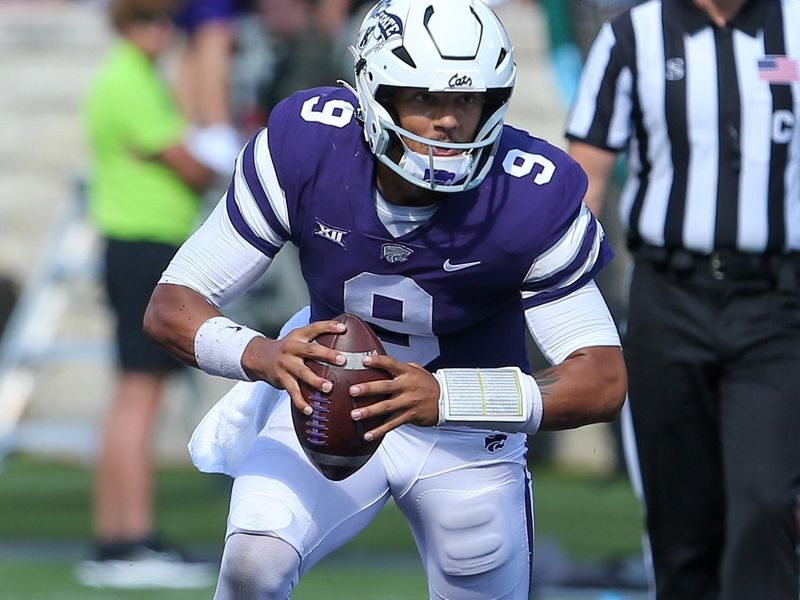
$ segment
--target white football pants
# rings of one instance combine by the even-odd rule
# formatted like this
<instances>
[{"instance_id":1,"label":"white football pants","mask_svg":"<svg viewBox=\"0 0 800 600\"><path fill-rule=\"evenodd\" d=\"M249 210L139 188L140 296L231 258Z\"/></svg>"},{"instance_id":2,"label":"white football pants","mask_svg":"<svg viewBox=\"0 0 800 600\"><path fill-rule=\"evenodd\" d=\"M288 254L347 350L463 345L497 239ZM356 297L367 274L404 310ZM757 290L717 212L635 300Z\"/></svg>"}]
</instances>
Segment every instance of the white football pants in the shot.
<instances>
[{"instance_id":1,"label":"white football pants","mask_svg":"<svg viewBox=\"0 0 800 600\"><path fill-rule=\"evenodd\" d=\"M285 394L242 462L232 492L226 536L239 532L275 536L288 542L300 555L300 576L327 555L350 540L371 522L391 495L408 520L428 576L430 598L454 600L528 600L533 544L533 514L531 481L526 464L526 436L462 428L424 428L407 425L390 432L369 462L355 474L340 482L329 481L310 464L298 442L292 426L289 397Z\"/></svg>"}]
</instances>

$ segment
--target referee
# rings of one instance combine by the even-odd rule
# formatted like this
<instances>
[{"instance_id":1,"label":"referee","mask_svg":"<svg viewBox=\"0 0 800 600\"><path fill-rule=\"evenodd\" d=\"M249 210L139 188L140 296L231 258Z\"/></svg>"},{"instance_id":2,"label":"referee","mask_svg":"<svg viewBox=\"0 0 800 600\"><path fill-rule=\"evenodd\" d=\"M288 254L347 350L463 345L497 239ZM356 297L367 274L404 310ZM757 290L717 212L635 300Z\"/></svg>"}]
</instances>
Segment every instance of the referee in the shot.
<instances>
[{"instance_id":1,"label":"referee","mask_svg":"<svg viewBox=\"0 0 800 600\"><path fill-rule=\"evenodd\" d=\"M635 264L629 290L629 314L624 345L629 376L629 396L641 473L658 600L797 600L799 595L795 503L800 491L800 137L800 0L651 0L629 10L601 29L590 52L567 127L571 155L583 165L591 181L586 203L598 214L616 152L626 151L629 176L618 206Z\"/></svg>"}]
</instances>

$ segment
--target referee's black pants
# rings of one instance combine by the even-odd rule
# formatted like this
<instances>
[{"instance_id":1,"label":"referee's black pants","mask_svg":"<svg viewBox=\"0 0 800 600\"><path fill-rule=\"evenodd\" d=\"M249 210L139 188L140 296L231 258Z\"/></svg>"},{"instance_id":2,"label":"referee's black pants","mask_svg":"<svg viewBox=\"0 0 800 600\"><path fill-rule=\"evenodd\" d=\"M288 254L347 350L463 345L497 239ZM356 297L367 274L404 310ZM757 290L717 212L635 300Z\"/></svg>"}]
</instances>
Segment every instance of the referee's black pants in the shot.
<instances>
[{"instance_id":1,"label":"referee's black pants","mask_svg":"<svg viewBox=\"0 0 800 600\"><path fill-rule=\"evenodd\" d=\"M799 595L797 498L800 491L800 292L791 277L779 287L770 279L718 280L702 270L680 276L642 259L636 261L630 292L629 319L624 346L629 378L629 397L639 457L658 600L797 600Z\"/></svg>"}]
</instances>

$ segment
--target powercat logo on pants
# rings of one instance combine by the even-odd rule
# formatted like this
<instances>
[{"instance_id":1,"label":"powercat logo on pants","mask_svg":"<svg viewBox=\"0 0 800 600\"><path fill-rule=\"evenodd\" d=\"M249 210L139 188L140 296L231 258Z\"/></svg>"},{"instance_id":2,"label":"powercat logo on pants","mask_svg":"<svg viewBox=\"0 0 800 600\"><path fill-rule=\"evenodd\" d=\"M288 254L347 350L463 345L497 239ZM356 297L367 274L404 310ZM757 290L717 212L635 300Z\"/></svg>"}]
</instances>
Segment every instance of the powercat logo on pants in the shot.
<instances>
[{"instance_id":1,"label":"powercat logo on pants","mask_svg":"<svg viewBox=\"0 0 800 600\"><path fill-rule=\"evenodd\" d=\"M484 442L485 449L489 452L493 453L503 448L507 439L507 435L503 434L494 434L485 437Z\"/></svg>"}]
</instances>

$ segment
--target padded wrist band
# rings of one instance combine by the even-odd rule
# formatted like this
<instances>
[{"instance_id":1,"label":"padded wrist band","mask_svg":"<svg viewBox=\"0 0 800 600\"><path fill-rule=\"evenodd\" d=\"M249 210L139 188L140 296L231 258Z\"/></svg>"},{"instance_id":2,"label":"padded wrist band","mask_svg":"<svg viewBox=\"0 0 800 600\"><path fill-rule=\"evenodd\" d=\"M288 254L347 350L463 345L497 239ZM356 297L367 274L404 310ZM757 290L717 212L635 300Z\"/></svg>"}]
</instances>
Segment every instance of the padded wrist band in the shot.
<instances>
[{"instance_id":1,"label":"padded wrist band","mask_svg":"<svg viewBox=\"0 0 800 600\"><path fill-rule=\"evenodd\" d=\"M434 375L440 386L439 411L439 425L462 425L476 428L510 432L536 433L542 420L543 406L541 393L534 378L524 373L517 366L491 369L440 369Z\"/></svg>"},{"instance_id":2,"label":"padded wrist band","mask_svg":"<svg viewBox=\"0 0 800 600\"><path fill-rule=\"evenodd\" d=\"M241 360L246 347L253 338L265 336L259 332L238 324L223 316L211 317L201 325L196 334L194 342L194 348L195 358L199 368L209 374L244 381L251 381L242 367Z\"/></svg>"}]
</instances>

